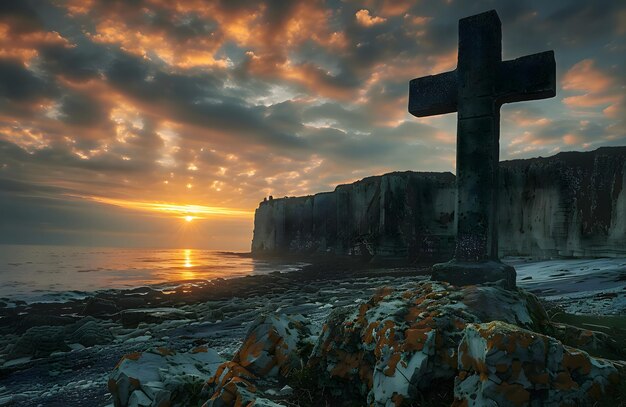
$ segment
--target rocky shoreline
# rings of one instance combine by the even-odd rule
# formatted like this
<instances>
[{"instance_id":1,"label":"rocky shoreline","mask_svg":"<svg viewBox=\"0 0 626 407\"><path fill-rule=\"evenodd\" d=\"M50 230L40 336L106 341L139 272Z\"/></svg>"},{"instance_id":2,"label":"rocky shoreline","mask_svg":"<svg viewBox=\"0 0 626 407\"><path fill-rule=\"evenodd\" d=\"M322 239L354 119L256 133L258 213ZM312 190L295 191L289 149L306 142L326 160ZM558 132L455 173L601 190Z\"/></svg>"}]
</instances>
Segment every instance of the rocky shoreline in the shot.
<instances>
[{"instance_id":1,"label":"rocky shoreline","mask_svg":"<svg viewBox=\"0 0 626 407\"><path fill-rule=\"evenodd\" d=\"M61 303L35 304L5 304L0 310L0 405L41 406L103 406L121 403L119 395L133 396L123 386L122 373L128 378L134 363L149 362L160 374L152 378L153 386L146 386L135 396L134 405L151 405L161 389L174 387L190 398L183 405L199 405L216 394L223 394L233 377L239 377L255 387L256 393L244 388L253 398L286 405L306 405L303 394L314 394L314 388L303 390L312 383L307 371L293 367L283 370L289 374L261 375L247 364L243 373L236 368L247 362L241 350L251 347L263 348L267 341L251 340L249 333L262 326L266 335L282 321L306 327L291 345L300 359L283 358L297 364L307 360L332 312L355 309L361 304L373 301L381 287L393 287L391 294L413 290L415 298L428 295L415 287L427 282L428 267L372 268L361 263L329 261L308 266L297 272L252 276L229 280L199 281L161 289L142 287L131 290L102 292L88 298ZM599 327L592 337L596 355L623 359L620 348L610 349ZM547 297L555 292L546 292L543 301L553 313L563 303L568 311L571 302ZM564 342L582 331L562 328L559 339ZM485 329L507 330L511 327L477 326L478 333ZM615 297L624 298L624 290L607 298L615 306ZM450 386L441 397L451 397L453 392ZM490 317L466 322L491 322ZM579 301L591 303L593 293ZM273 361L277 350L266 352ZM212 377L213 387L204 386ZM255 379L240 377L250 373ZM611 332L621 332L618 325ZM286 343L286 333L279 337ZM387 301L383 296L378 303Z\"/></svg>"},{"instance_id":2,"label":"rocky shoreline","mask_svg":"<svg viewBox=\"0 0 626 407\"><path fill-rule=\"evenodd\" d=\"M0 405L44 406L104 406L112 403L106 384L110 372L124 354L162 346L182 352L207 344L226 357L232 356L243 339L248 325L261 312L283 311L297 313L307 312L320 324L332 307L354 303L354 296L369 295L378 285L426 272L426 269L364 269L362 262L334 261L307 266L297 272L250 276L242 278L187 282L179 285L169 283L167 288L141 287L130 290L109 290L85 298L56 303L5 303L0 309Z\"/></svg>"}]
</instances>

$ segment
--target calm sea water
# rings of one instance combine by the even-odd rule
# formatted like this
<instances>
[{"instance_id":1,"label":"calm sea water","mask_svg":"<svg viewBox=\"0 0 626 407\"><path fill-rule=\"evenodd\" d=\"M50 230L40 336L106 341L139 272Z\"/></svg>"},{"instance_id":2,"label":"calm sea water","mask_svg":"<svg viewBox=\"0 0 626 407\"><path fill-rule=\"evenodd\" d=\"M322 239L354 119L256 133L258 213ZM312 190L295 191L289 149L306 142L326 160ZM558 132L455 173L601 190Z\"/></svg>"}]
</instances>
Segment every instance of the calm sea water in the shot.
<instances>
[{"instance_id":1,"label":"calm sea water","mask_svg":"<svg viewBox=\"0 0 626 407\"><path fill-rule=\"evenodd\" d=\"M150 285L161 285L175 282L237 277L254 274L264 274L276 271L284 272L297 270L305 264L258 260L232 253L205 250L187 249L132 249L53 246L0 245L0 298L12 300L18 299L29 301L60 301L89 292L106 289L119 289Z\"/></svg>"}]
</instances>

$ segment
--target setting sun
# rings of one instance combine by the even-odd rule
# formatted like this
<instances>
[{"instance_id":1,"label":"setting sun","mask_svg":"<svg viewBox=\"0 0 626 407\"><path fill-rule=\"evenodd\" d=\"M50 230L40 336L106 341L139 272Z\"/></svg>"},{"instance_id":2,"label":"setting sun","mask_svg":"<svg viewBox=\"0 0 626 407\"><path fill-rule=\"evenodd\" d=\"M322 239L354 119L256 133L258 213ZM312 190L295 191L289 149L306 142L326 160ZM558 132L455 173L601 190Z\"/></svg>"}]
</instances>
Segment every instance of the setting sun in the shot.
<instances>
[{"instance_id":1,"label":"setting sun","mask_svg":"<svg viewBox=\"0 0 626 407\"><path fill-rule=\"evenodd\" d=\"M194 218L193 216L188 215L184 217L184 218L186 222L191 222Z\"/></svg>"}]
</instances>

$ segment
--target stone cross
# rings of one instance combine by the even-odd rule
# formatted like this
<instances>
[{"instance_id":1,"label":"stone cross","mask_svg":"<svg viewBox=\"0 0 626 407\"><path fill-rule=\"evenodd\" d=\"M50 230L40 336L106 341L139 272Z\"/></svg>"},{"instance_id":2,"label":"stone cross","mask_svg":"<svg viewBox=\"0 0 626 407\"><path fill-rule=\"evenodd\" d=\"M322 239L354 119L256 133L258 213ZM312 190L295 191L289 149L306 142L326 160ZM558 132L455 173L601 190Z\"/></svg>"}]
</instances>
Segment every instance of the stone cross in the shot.
<instances>
[{"instance_id":1,"label":"stone cross","mask_svg":"<svg viewBox=\"0 0 626 407\"><path fill-rule=\"evenodd\" d=\"M457 112L457 157L456 161L457 199L455 211L456 235L455 255L451 261L433 266L433 279L450 282L457 285L478 284L493 281L504 280L507 287L515 287L516 272L513 267L506 265L498 260L497 211L499 156L499 110L503 103L549 98L555 96L555 63L553 50L508 61L501 61L501 23L496 12L493 10L459 20L458 62L456 70L440 74L410 80L408 112L418 117Z\"/></svg>"}]
</instances>

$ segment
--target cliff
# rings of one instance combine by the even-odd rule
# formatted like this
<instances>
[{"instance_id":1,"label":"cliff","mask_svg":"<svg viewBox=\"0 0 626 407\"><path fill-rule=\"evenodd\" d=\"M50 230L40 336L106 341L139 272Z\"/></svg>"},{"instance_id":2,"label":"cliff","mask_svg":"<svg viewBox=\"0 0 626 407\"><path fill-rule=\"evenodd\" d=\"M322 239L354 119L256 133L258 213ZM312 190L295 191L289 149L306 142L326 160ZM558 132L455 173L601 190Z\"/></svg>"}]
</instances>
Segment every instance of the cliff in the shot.
<instances>
[{"instance_id":1,"label":"cliff","mask_svg":"<svg viewBox=\"0 0 626 407\"><path fill-rule=\"evenodd\" d=\"M303 252L429 261L448 258L453 251L454 235L455 176L450 173L422 173L406 171L365 178L350 185L339 185L334 191L309 196L272 199L261 202L255 214L252 252L275 254ZM551 157L501 162L499 209L499 238L501 255L527 255L539 257L567 256L614 257L626 255L626 147L604 147L591 152L564 152Z\"/></svg>"}]
</instances>

